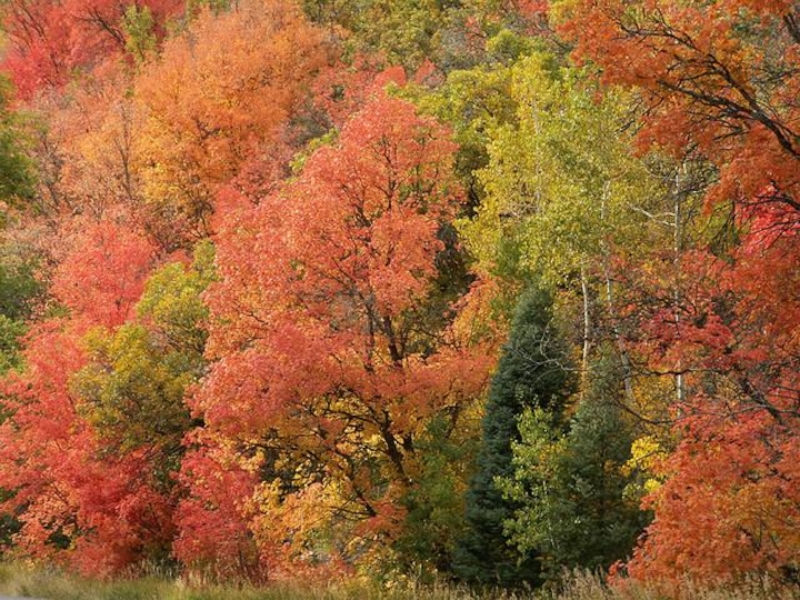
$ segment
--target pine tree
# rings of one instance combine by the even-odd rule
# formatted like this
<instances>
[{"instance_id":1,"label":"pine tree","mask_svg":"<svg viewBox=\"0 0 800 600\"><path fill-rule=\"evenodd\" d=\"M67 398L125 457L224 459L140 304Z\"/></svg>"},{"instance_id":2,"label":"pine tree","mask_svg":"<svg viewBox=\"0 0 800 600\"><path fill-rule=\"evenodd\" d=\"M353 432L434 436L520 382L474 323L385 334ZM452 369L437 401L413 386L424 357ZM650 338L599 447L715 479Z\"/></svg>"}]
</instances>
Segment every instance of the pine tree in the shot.
<instances>
[{"instance_id":1,"label":"pine tree","mask_svg":"<svg viewBox=\"0 0 800 600\"><path fill-rule=\"evenodd\" d=\"M507 497L518 503L514 518L506 522L506 532L521 552L534 552L539 556L544 579L558 579L565 568L606 569L615 562L628 556L647 521L647 514L639 509L635 498L626 497L626 488L636 476L627 466L631 457L632 432L630 424L625 421L618 401L622 392L620 374L609 358L603 358L595 364L587 394L579 404L566 433L552 427L553 415L542 409L524 412L519 424L522 441L512 445L514 477L498 483Z\"/></svg>"},{"instance_id":2,"label":"pine tree","mask_svg":"<svg viewBox=\"0 0 800 600\"><path fill-rule=\"evenodd\" d=\"M455 551L454 570L461 579L477 584L511 587L538 583L540 574L539 562L534 555L520 553L510 545L504 532L504 524L519 506L514 501L506 500L497 486L497 480L513 475L512 443L521 440L517 424L524 409L538 407L559 415L565 400L573 390L574 379L569 369L565 346L554 323L551 294L534 284L521 296L513 322L509 340L504 350L490 388L483 423L482 444L477 457L476 471L466 497L466 517L468 530Z\"/></svg>"}]
</instances>

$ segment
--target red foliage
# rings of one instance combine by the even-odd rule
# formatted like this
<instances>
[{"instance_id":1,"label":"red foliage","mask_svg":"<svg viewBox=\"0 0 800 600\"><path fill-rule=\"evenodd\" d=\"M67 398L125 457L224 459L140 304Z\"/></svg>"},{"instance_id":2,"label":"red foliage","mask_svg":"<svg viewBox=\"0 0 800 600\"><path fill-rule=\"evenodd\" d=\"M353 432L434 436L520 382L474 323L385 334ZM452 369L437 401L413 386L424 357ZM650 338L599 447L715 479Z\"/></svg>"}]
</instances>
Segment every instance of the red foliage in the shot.
<instances>
[{"instance_id":1,"label":"red foliage","mask_svg":"<svg viewBox=\"0 0 800 600\"><path fill-rule=\"evenodd\" d=\"M81 341L91 327L115 328L129 318L154 260L153 248L143 237L123 226L108 222L89 222L79 219L71 224L81 231L67 236L59 249L63 255L54 272L52 290L57 300L70 309L69 318L48 320L33 328L26 339L24 354L26 368L23 373L9 375L3 383L3 408L9 415L0 426L1 454L0 487L16 491L4 507L18 515L23 527L16 537L16 550L22 554L52 560L88 574L110 575L152 556L165 553L174 534L170 519L175 500L162 492L147 451L142 449L120 455L110 454L81 413L81 399L74 394L71 377L88 363Z\"/></svg>"},{"instance_id":2,"label":"red foliage","mask_svg":"<svg viewBox=\"0 0 800 600\"><path fill-rule=\"evenodd\" d=\"M154 262L154 250L147 239L125 226L108 221L86 224L80 232L71 237L68 250L54 273L52 291L56 298L74 312L73 318L86 320L90 324L112 328L121 324L128 318L143 289L144 282Z\"/></svg>"},{"instance_id":3,"label":"red foliage","mask_svg":"<svg viewBox=\"0 0 800 600\"><path fill-rule=\"evenodd\" d=\"M245 576L251 579L258 579L259 573L268 573L270 565L262 564L248 525L249 507L246 502L252 497L256 481L255 475L242 469L223 447L198 433L193 436L192 442L198 446L183 459L180 478L184 488L191 490L190 495L181 501L174 519L179 532L173 546L175 556L190 568L211 572L221 579L236 576Z\"/></svg>"},{"instance_id":4,"label":"red foliage","mask_svg":"<svg viewBox=\"0 0 800 600\"><path fill-rule=\"evenodd\" d=\"M297 476L336 482L336 500L317 507L318 512L343 509L348 521L365 522L373 537L388 534L403 521L397 498L413 481L416 460L414 442L432 416L445 414L456 420L460 404L476 396L484 383L491 358L486 352L465 346L434 317L439 333L430 336L419 328L423 309L433 299L437 257L445 246L437 234L461 206L461 192L450 171L455 148L444 127L416 115L411 104L379 95L343 127L335 145L321 147L307 161L300 177L249 209L231 215L218 237L218 266L222 280L207 293L213 316L208 355L217 361L192 403L220 444L240 444L234 455L251 469L260 469L267 482L279 477L274 461ZM259 538L259 552L293 540L292 527L268 527L270 539ZM207 516L215 523L228 512L222 510ZM249 502L244 489L238 505ZM201 498L204 490L191 492Z\"/></svg>"},{"instance_id":5,"label":"red foliage","mask_svg":"<svg viewBox=\"0 0 800 600\"><path fill-rule=\"evenodd\" d=\"M63 85L79 70L90 70L100 64L121 54L125 48L125 37L121 21L128 4L109 0L66 0L60 3L49 0L13 0L3 5L4 24L10 43L3 65L10 74L21 97L28 100L41 87ZM138 9L148 8L153 16L157 34L162 32L166 19L177 14L183 7L181 0L149 0L137 3Z\"/></svg>"},{"instance_id":6,"label":"red foliage","mask_svg":"<svg viewBox=\"0 0 800 600\"><path fill-rule=\"evenodd\" d=\"M800 485L798 429L800 420L800 282L794 258L800 248L797 227L785 227L786 210L777 205L768 205L746 210L751 229L727 262L703 252L684 257L683 278L678 284L682 294L678 305L668 297L674 287L661 282L649 291L654 309L641 324L637 349L648 361L648 368L657 372L684 372L686 391L684 402L674 405L676 450L662 465L666 483L648 498L647 505L655 510L655 520L626 570L637 580L680 582L686 575L702 582L729 581L750 573L767 573L779 579L798 569L797 557L800 550Z\"/></svg>"},{"instance_id":7,"label":"red foliage","mask_svg":"<svg viewBox=\"0 0 800 600\"><path fill-rule=\"evenodd\" d=\"M70 392L70 377L85 365L86 360L78 342L85 332L84 325L48 320L30 334L25 354L28 367L25 374L11 377L4 385L3 408L11 414L0 426L0 487L16 492L3 506L18 515L23 527L15 537L17 553L54 561L87 574L103 576L118 572L152 555L153 548L166 548L173 534L170 518L171 500L155 489L151 467L144 451L120 456L108 456L77 410L78 399Z\"/></svg>"}]
</instances>

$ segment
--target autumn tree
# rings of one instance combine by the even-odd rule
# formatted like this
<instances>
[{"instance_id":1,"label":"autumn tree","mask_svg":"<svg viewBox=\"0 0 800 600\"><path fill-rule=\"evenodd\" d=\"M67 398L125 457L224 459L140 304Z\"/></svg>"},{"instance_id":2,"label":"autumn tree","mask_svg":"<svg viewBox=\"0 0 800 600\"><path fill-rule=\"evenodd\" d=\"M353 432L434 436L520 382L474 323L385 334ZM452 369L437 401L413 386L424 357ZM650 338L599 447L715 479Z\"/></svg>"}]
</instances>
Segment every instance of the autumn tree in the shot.
<instances>
[{"instance_id":1,"label":"autumn tree","mask_svg":"<svg viewBox=\"0 0 800 600\"><path fill-rule=\"evenodd\" d=\"M324 64L326 57L321 32L308 23L293 2L249 0L217 15L209 10L202 11L184 33L168 41L158 61L151 65L135 80L135 100L145 119L142 132L134 147L134 167L142 176L145 201L154 209L150 225L168 250L209 234L216 192L235 178L246 163L251 165L251 170L273 170L280 175L291 154L291 121L300 113L308 86L315 71Z\"/></svg>"},{"instance_id":2,"label":"autumn tree","mask_svg":"<svg viewBox=\"0 0 800 600\"><path fill-rule=\"evenodd\" d=\"M8 80L3 76L0 80L0 200L6 203L14 203L29 199L33 192L35 178L33 166L27 153L26 143L28 136L24 126L24 119L11 108L12 89Z\"/></svg>"},{"instance_id":3,"label":"autumn tree","mask_svg":"<svg viewBox=\"0 0 800 600\"><path fill-rule=\"evenodd\" d=\"M71 0L64 2L53 2L49 0L15 0L4 5L2 13L9 46L3 62L21 97L29 99L41 88L62 86L81 71L88 72L123 55L127 44L125 17L128 3L105 0ZM163 37L165 21L181 12L182 3L175 0L154 0L140 4L141 10L146 10L152 17L152 34Z\"/></svg>"},{"instance_id":4,"label":"autumn tree","mask_svg":"<svg viewBox=\"0 0 800 600\"><path fill-rule=\"evenodd\" d=\"M562 31L576 44L578 56L595 62L601 68L604 81L634 87L645 102L645 127L639 137L645 146L659 145L681 151L686 145L695 145L704 156L720 168L719 183L712 190L713 199L750 203L779 202L797 211L796 169L798 157L797 106L795 101L798 85L797 65L799 43L797 6L790 2L757 2L738 0L690 5L670 0L652 2L587 1L574 3Z\"/></svg>"},{"instance_id":5,"label":"autumn tree","mask_svg":"<svg viewBox=\"0 0 800 600\"><path fill-rule=\"evenodd\" d=\"M691 265L685 266L685 296L679 307L680 319L674 319L674 312L653 305L642 325L642 339L652 371L669 373L679 364L684 369L686 390L682 401L673 406L675 453L661 463L659 472L665 483L646 500L656 515L645 542L627 568L632 577L674 582L687 574L696 579L730 581L758 571L783 582L795 580L797 538L783 529L797 520L796 501L791 489L796 476L792 464L797 440L793 424L798 414L793 348L796 277L786 271L785 254L796 245L796 234L785 230L786 210L769 203L746 217L752 227L723 261L708 252L695 251ZM656 286L651 292L664 296Z\"/></svg>"},{"instance_id":6,"label":"autumn tree","mask_svg":"<svg viewBox=\"0 0 800 600\"><path fill-rule=\"evenodd\" d=\"M724 2L688 5L680 2L622 3L612 2L576 2L564 30L577 45L578 55L601 66L604 80L630 87L643 101L644 126L638 137L645 148L661 147L683 156L687 148L716 166L719 181L705 190L709 210L726 211L732 234L725 244L711 243L694 251L679 273L682 293L665 304L669 292L662 282L652 286L649 296L662 302L645 302L638 339L651 371L682 379L672 417L679 418L672 430L678 448L662 469L666 484L650 498L656 515L647 540L628 567L633 577L676 581L687 574L700 579L732 580L749 572L767 572L779 579L792 580L797 567L790 558L796 540L778 530L795 520L794 500L782 490L769 492L787 500L777 504L755 499L768 488L794 480L783 468L795 442L789 424L796 411L796 384L784 369L792 363L785 353L794 303L784 294L795 287L775 253L794 247L797 215L795 104L797 49L796 6L790 3ZM650 277L657 282L662 275L651 271ZM780 342L768 344L763 333ZM702 473L703 464L717 467ZM709 477L718 479L712 486L705 482ZM768 438L770 451L761 444Z\"/></svg>"},{"instance_id":7,"label":"autumn tree","mask_svg":"<svg viewBox=\"0 0 800 600\"><path fill-rule=\"evenodd\" d=\"M422 65L434 65L444 73L457 69L468 69L485 61L492 38L500 36L519 34L549 37L547 2L535 0L479 0L457 1L407 0L388 2L367 0L356 3L337 0L304 0L303 5L307 14L316 22L326 25L341 38L345 47L361 52L381 56L390 65L401 65L414 72Z\"/></svg>"},{"instance_id":8,"label":"autumn tree","mask_svg":"<svg viewBox=\"0 0 800 600\"><path fill-rule=\"evenodd\" d=\"M268 564L289 539L293 558L320 553L319 541L329 536L326 553L353 561L392 541L406 516L399 500L419 483L422 438L432 419L443 418L445 435L455 435L466 405L480 393L490 357L468 344L469 324L448 328L452 315L450 304L464 289L440 236L443 227L459 209L462 193L451 175L453 147L446 130L432 120L418 117L410 104L379 94L343 127L334 144L317 149L306 161L300 176L253 208L231 216L219 238L220 281L208 293L213 316L208 356L214 360L209 378L194 399L194 409L205 421L214 446L227 447L241 470L257 475L260 482L251 498L239 498L240 511L255 508L249 527ZM313 506L318 523L299 522L300 516ZM193 487L192 495L214 491L205 485ZM225 499L210 498L206 506L220 505Z\"/></svg>"},{"instance_id":9,"label":"autumn tree","mask_svg":"<svg viewBox=\"0 0 800 600\"><path fill-rule=\"evenodd\" d=\"M52 293L64 308L54 316L32 327L23 350L24 370L10 375L3 384L3 408L7 417L0 427L3 443L3 467L0 471L0 486L15 493L3 503L5 509L18 515L21 527L14 539L18 553L47 559L95 574L110 574L143 559L153 547L164 547L164 540L170 538L169 503L153 484L145 451L111 455L79 412L81 398L73 384L73 376L87 365L88 358L81 342L89 329L100 326L113 330L131 317L153 259L153 249L142 236L119 224L85 222L83 231L65 239L67 247L54 271Z\"/></svg>"},{"instance_id":10,"label":"autumn tree","mask_svg":"<svg viewBox=\"0 0 800 600\"><path fill-rule=\"evenodd\" d=\"M36 193L32 203L40 217L47 219L55 229L79 212L96 220L115 218L121 213L138 224L144 221L140 174L133 165L133 148L142 128L140 114L126 91L132 84L132 74L120 65L108 65L100 72L85 76L81 85L67 95L52 90L27 103L34 124L30 152L38 171Z\"/></svg>"},{"instance_id":11,"label":"autumn tree","mask_svg":"<svg viewBox=\"0 0 800 600\"><path fill-rule=\"evenodd\" d=\"M174 486L172 474L178 471L183 450L182 441L191 424L191 418L183 399L186 388L200 379L206 366L203 357L206 335L204 328L207 311L199 296L213 279L213 249L209 242L197 246L194 262L188 270L181 262L167 264L149 276L143 293L136 306L137 319L129 321L112 333L101 327L90 331L83 341L87 350L89 364L72 377L72 385L80 399L79 410L108 449L122 454L144 449L164 491Z\"/></svg>"}]
</instances>

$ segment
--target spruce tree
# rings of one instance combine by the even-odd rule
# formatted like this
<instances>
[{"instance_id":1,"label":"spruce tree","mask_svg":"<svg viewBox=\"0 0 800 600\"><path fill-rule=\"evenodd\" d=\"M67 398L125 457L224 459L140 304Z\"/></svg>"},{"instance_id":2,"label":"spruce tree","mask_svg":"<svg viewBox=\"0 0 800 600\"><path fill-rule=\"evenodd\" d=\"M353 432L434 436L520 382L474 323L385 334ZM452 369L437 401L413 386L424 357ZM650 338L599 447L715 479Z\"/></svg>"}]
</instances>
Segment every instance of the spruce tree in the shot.
<instances>
[{"instance_id":1,"label":"spruce tree","mask_svg":"<svg viewBox=\"0 0 800 600\"><path fill-rule=\"evenodd\" d=\"M637 475L625 467L631 457L632 431L620 408L621 378L610 357L605 356L593 366L591 382L570 423L568 432L552 427L552 416L545 410L526 411L520 421L521 442L512 445L514 477L499 482L506 496L519 503L513 519L506 522L506 531L521 552L534 552L540 557L543 579L558 580L566 569L606 570L611 564L628 556L647 521L648 515L639 509L637 500L626 496L626 489Z\"/></svg>"},{"instance_id":2,"label":"spruce tree","mask_svg":"<svg viewBox=\"0 0 800 600\"><path fill-rule=\"evenodd\" d=\"M498 480L513 475L512 443L519 441L518 419L525 408L539 407L558 414L574 386L574 379L569 368L566 347L554 323L551 293L534 284L520 298L512 324L509 339L502 353L496 373L492 381L485 409L481 445L477 458L476 470L466 497L467 531L454 552L454 571L460 579L478 585L510 587L539 583L540 567L535 555L522 555L509 543L504 531L504 523L514 515L517 504L504 498L497 485Z\"/></svg>"}]
</instances>

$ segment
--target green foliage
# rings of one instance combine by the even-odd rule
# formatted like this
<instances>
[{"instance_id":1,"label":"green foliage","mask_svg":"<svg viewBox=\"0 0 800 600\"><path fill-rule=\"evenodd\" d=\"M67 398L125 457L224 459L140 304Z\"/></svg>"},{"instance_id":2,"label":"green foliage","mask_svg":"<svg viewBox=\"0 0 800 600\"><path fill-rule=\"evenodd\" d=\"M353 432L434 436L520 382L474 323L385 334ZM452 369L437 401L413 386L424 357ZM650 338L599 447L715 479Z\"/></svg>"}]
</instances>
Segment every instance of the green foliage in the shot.
<instances>
[{"instance_id":1,"label":"green foliage","mask_svg":"<svg viewBox=\"0 0 800 600\"><path fill-rule=\"evenodd\" d=\"M214 263L215 251L212 243L207 240L196 244L194 251L194 259L191 269L187 270L180 262L166 265L152 275L148 281L143 295L137 306L137 310L140 320L146 321L150 320L167 338L174 348L202 353L207 337L205 322L208 316L208 310L201 297L202 292L216 279Z\"/></svg>"},{"instance_id":2,"label":"green foliage","mask_svg":"<svg viewBox=\"0 0 800 600\"><path fill-rule=\"evenodd\" d=\"M131 54L138 63L143 63L155 55L157 47L157 40L154 30L155 22L148 6L140 7L136 4L130 4L125 11L121 24L125 37L126 50Z\"/></svg>"},{"instance_id":3,"label":"green foliage","mask_svg":"<svg viewBox=\"0 0 800 600\"><path fill-rule=\"evenodd\" d=\"M452 557L458 538L464 533L464 473L476 449L474 441L469 436L470 432L463 432L454 439L451 421L440 417L429 423L427 432L416 445L416 451L422 455L420 472L416 479L417 485L405 495L402 502L408 512L401 537L394 545L399 558L392 566L393 570L415 575L429 582L434 581L438 574L451 572L452 568Z\"/></svg>"},{"instance_id":4,"label":"green foliage","mask_svg":"<svg viewBox=\"0 0 800 600\"><path fill-rule=\"evenodd\" d=\"M455 140L459 143L456 170L463 181L467 181L471 204L476 205L482 197L482 192L473 173L488 164L487 146L489 132L501 125L515 119L515 106L511 98L511 69L507 67L490 67L481 65L469 70L451 71L444 84L431 93L423 96L418 101L424 111L434 115L440 120L453 126Z\"/></svg>"},{"instance_id":5,"label":"green foliage","mask_svg":"<svg viewBox=\"0 0 800 600\"><path fill-rule=\"evenodd\" d=\"M203 353L207 333L203 327L207 312L200 295L213 278L213 247L207 242L198 245L191 270L180 263L167 264L151 276L137 308L139 320L125 324L111 336L103 327L91 331L84 340L92 361L73 377L73 385L84 402L83 410L87 418L107 440L110 448L124 452L143 447L158 449L167 455L160 466L164 483L168 483L169 473L177 470L182 437L192 423L188 410L183 401L186 388L201 378L205 368Z\"/></svg>"},{"instance_id":6,"label":"green foliage","mask_svg":"<svg viewBox=\"0 0 800 600\"><path fill-rule=\"evenodd\" d=\"M519 424L521 440L513 445L514 476L497 481L507 498L519 504L513 517L506 522L507 531L521 552L534 552L540 555L544 578L560 579L565 568L606 569L615 562L628 556L646 523L646 514L626 497L625 491L632 479L625 467L630 458L632 440L630 426L622 417L620 405L619 373L602 362L594 368L591 390L580 403L566 433L552 425L556 420L551 411L538 408L524 411Z\"/></svg>"},{"instance_id":7,"label":"green foliage","mask_svg":"<svg viewBox=\"0 0 800 600\"><path fill-rule=\"evenodd\" d=\"M37 259L30 257L30 248L17 248L7 244L0 252L0 374L21 366L20 347L20 340L27 330L26 320L30 318L35 307L42 297L44 290L43 284L36 276Z\"/></svg>"},{"instance_id":8,"label":"green foliage","mask_svg":"<svg viewBox=\"0 0 800 600\"><path fill-rule=\"evenodd\" d=\"M202 364L197 357L172 350L146 328L138 324L126 324L109 338L105 329L93 330L86 341L93 362L76 376L75 384L80 396L89 402L89 420L100 431L111 437L118 437L119 449L125 451L156 443L164 437L177 438L189 427L189 415L182 402L184 388L199 376Z\"/></svg>"},{"instance_id":9,"label":"green foliage","mask_svg":"<svg viewBox=\"0 0 800 600\"><path fill-rule=\"evenodd\" d=\"M32 309L43 292L43 284L36 276L36 261L11 255L4 255L0 264L0 314L12 320L22 320L30 317Z\"/></svg>"},{"instance_id":10,"label":"green foliage","mask_svg":"<svg viewBox=\"0 0 800 600\"><path fill-rule=\"evenodd\" d=\"M20 359L19 355L20 345L20 339L26 330L24 322L12 320L4 314L0 314L0 374L5 373L9 370L20 366Z\"/></svg>"},{"instance_id":11,"label":"green foliage","mask_svg":"<svg viewBox=\"0 0 800 600\"><path fill-rule=\"evenodd\" d=\"M191 16L195 16L206 8L216 15L230 10L232 6L231 0L187 0L186 5L186 13Z\"/></svg>"},{"instance_id":12,"label":"green foliage","mask_svg":"<svg viewBox=\"0 0 800 600\"><path fill-rule=\"evenodd\" d=\"M12 204L29 198L33 195L35 182L33 164L26 152L25 142L26 138L22 120L19 114L9 109L12 96L12 88L8 80L3 75L0 79L0 201Z\"/></svg>"},{"instance_id":13,"label":"green foliage","mask_svg":"<svg viewBox=\"0 0 800 600\"><path fill-rule=\"evenodd\" d=\"M525 35L530 25L516 6L496 0L303 0L303 7L306 14L315 22L329 26L339 26L348 31L345 46L350 54L363 53L382 56L388 64L401 65L412 71L428 60L445 72L472 68L478 64L512 60L531 47L541 45L545 41Z\"/></svg>"},{"instance_id":14,"label":"green foliage","mask_svg":"<svg viewBox=\"0 0 800 600\"><path fill-rule=\"evenodd\" d=\"M534 285L522 295L512 326L509 340L504 350L490 388L483 423L482 443L477 456L477 468L467 495L466 516L468 531L461 541L455 555L455 571L462 579L479 584L516 587L526 583L536 583L539 579L539 565L534 554L519 551L511 546L504 531L504 525L519 507L518 502L504 498L495 481L513 475L512 444L519 441L518 419L525 409L537 408L548 411L553 418L552 426L556 427L566 400L573 390L574 382L565 345L554 323L551 295L543 288Z\"/></svg>"}]
</instances>

